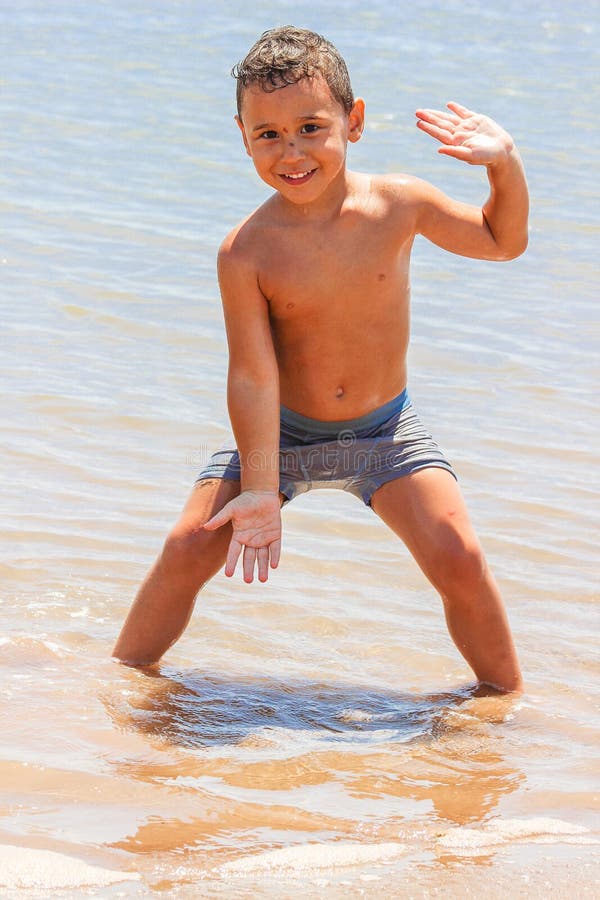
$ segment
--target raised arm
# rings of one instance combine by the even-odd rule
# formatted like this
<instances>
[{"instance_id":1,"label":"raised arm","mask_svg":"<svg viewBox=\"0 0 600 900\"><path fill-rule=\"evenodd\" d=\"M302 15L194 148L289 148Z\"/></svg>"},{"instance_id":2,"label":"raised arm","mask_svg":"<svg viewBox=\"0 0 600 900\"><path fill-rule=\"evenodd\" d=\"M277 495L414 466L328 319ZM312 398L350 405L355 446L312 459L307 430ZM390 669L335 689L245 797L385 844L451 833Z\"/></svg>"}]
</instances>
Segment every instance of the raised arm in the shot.
<instances>
[{"instance_id":1,"label":"raised arm","mask_svg":"<svg viewBox=\"0 0 600 900\"><path fill-rule=\"evenodd\" d=\"M415 181L415 195L417 202L417 230L438 245L452 252L467 256L496 260L511 260L525 251L528 239L528 190L522 163L512 137L489 117L475 113L456 103L448 103L449 112L426 109L416 110L418 128L442 143L438 152L471 164L486 166L490 187L490 195L482 208L454 201L427 183Z\"/></svg>"},{"instance_id":2,"label":"raised arm","mask_svg":"<svg viewBox=\"0 0 600 900\"><path fill-rule=\"evenodd\" d=\"M224 573L232 576L243 548L243 572L245 581L251 582L256 564L260 581L267 581L269 565L274 569L279 561L281 541L281 526L279 492L279 445L280 415L278 370L271 336L267 301L258 286L256 271L252 264L250 253L239 247L235 233L224 242L219 252L218 269L229 351L228 388L228 408L241 463L241 493L203 526L211 531L231 521L234 528Z\"/></svg>"}]
</instances>

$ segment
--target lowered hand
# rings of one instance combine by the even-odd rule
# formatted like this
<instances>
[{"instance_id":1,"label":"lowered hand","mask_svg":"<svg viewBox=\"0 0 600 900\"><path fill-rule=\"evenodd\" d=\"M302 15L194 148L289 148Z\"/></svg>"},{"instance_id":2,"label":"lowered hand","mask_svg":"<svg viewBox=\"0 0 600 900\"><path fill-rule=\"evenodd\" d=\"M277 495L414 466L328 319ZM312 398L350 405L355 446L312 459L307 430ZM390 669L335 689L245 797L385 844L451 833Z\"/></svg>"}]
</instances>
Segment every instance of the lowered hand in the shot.
<instances>
[{"instance_id":1,"label":"lowered hand","mask_svg":"<svg viewBox=\"0 0 600 900\"><path fill-rule=\"evenodd\" d=\"M279 493L274 491L245 490L228 503L203 526L206 530L214 530L221 527L228 522L232 522L233 532L228 551L225 569L225 574L230 577L234 574L238 560L243 548L243 580L248 583L253 581L254 569L256 564L259 581L266 582L268 578L269 563L271 568L276 568L279 562L281 549L281 519Z\"/></svg>"}]
</instances>

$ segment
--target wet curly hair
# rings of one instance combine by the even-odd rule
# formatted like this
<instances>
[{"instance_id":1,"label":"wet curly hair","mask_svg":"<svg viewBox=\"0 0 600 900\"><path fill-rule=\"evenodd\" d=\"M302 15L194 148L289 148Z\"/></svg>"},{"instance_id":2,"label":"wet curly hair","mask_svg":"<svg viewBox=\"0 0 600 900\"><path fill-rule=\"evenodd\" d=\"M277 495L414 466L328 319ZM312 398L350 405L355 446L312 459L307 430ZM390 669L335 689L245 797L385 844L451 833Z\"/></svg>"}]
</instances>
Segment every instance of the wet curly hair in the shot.
<instances>
[{"instance_id":1,"label":"wet curly hair","mask_svg":"<svg viewBox=\"0 0 600 900\"><path fill-rule=\"evenodd\" d=\"M233 67L232 74L237 80L237 114L241 116L244 91L248 86L256 84L265 92L271 92L321 72L328 85L332 96L348 114L354 105L354 97L346 64L339 52L326 38L310 30L291 26L280 26L264 32L251 48L243 60Z\"/></svg>"}]
</instances>

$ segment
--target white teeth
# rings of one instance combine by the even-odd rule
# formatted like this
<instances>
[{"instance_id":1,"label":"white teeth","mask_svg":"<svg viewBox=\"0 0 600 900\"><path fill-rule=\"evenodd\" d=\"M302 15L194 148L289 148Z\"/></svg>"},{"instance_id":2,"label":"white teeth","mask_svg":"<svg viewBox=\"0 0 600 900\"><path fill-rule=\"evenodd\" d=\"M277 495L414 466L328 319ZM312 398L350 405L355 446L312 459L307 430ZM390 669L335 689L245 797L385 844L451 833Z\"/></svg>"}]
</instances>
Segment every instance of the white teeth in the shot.
<instances>
[{"instance_id":1,"label":"white teeth","mask_svg":"<svg viewBox=\"0 0 600 900\"><path fill-rule=\"evenodd\" d=\"M303 172L305 173L293 174L287 174L285 177L293 179L299 179L305 177L310 172Z\"/></svg>"}]
</instances>

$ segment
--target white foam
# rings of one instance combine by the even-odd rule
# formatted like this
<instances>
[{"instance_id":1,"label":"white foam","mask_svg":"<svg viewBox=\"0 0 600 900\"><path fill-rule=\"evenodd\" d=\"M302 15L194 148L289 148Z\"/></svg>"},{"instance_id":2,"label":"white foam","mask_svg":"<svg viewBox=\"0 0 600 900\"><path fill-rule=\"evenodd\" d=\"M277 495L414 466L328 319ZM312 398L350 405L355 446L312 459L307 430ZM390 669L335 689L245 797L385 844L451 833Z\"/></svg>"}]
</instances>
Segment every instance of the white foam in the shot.
<instances>
[{"instance_id":1,"label":"white foam","mask_svg":"<svg viewBox=\"0 0 600 900\"><path fill-rule=\"evenodd\" d=\"M450 830L438 838L438 844L445 848L461 851L477 851L491 846L521 841L540 843L571 842L596 843L595 839L585 827L560 820L548 818L535 818L531 819L497 819L485 824L480 828L458 827Z\"/></svg>"},{"instance_id":2,"label":"white foam","mask_svg":"<svg viewBox=\"0 0 600 900\"><path fill-rule=\"evenodd\" d=\"M329 844L311 844L284 848L244 857L223 864L218 871L225 875L257 873L263 872L273 874L279 872L311 872L316 870L361 865L389 860L406 852L406 846L400 843L361 844L355 843L331 843Z\"/></svg>"},{"instance_id":3,"label":"white foam","mask_svg":"<svg viewBox=\"0 0 600 900\"><path fill-rule=\"evenodd\" d=\"M342 721L350 723L353 722L371 722L373 719L373 715L366 711L359 709L344 709L338 713L336 717Z\"/></svg>"},{"instance_id":4,"label":"white foam","mask_svg":"<svg viewBox=\"0 0 600 900\"><path fill-rule=\"evenodd\" d=\"M85 886L107 886L118 882L136 880L140 877L137 873L123 872L90 865L76 858L50 851L33 849L7 845L0 845L0 886L14 888L75 888Z\"/></svg>"}]
</instances>

